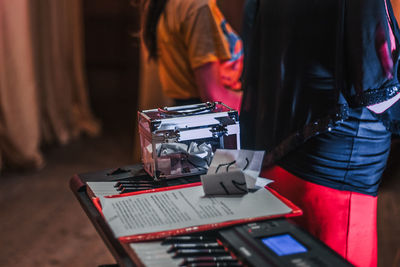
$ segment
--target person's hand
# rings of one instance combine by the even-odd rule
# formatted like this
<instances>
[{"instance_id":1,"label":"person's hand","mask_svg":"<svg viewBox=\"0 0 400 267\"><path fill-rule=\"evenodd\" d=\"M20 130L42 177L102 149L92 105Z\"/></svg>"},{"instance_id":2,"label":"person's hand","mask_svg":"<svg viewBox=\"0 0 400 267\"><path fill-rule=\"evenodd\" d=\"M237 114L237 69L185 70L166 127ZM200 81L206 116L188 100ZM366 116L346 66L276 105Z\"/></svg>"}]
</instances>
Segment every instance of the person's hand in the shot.
<instances>
[{"instance_id":1,"label":"person's hand","mask_svg":"<svg viewBox=\"0 0 400 267\"><path fill-rule=\"evenodd\" d=\"M220 74L219 69L219 62L215 61L206 64L199 67L194 70L196 81L199 91L200 96L203 101L219 101L236 110L240 111L241 100L242 96L242 91L238 91L225 88L221 82Z\"/></svg>"}]
</instances>

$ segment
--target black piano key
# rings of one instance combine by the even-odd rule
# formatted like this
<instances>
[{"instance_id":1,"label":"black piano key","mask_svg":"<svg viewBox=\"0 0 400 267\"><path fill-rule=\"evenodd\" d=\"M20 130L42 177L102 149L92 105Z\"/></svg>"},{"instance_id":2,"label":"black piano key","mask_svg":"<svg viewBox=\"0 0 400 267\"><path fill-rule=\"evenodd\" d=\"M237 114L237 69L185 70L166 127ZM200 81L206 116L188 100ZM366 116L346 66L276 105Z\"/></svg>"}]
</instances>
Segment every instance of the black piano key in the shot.
<instances>
[{"instance_id":1,"label":"black piano key","mask_svg":"<svg viewBox=\"0 0 400 267\"><path fill-rule=\"evenodd\" d=\"M173 256L171 257L175 258L186 257L191 257L211 255L228 255L230 254L223 249L221 248L217 248L215 249L182 249L176 250Z\"/></svg>"},{"instance_id":2,"label":"black piano key","mask_svg":"<svg viewBox=\"0 0 400 267\"><path fill-rule=\"evenodd\" d=\"M212 243L207 242L197 242L195 243L185 243L173 244L169 247L168 252L172 252L177 250L180 249L194 249L213 248L221 248L223 247L216 242L210 242Z\"/></svg>"},{"instance_id":3,"label":"black piano key","mask_svg":"<svg viewBox=\"0 0 400 267\"><path fill-rule=\"evenodd\" d=\"M194 236L173 236L165 238L162 242L163 245L166 244L188 243L203 242L213 242L217 239L215 237L209 236L201 236L203 235L198 236L192 235Z\"/></svg>"}]
</instances>

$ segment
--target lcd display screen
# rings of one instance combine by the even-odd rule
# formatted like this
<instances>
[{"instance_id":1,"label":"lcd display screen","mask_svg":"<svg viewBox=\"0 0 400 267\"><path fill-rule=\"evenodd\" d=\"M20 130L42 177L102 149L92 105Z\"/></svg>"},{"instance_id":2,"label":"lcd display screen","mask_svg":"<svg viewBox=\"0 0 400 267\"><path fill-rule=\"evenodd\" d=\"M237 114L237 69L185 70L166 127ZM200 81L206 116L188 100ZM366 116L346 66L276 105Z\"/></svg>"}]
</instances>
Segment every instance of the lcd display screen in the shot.
<instances>
[{"instance_id":1,"label":"lcd display screen","mask_svg":"<svg viewBox=\"0 0 400 267\"><path fill-rule=\"evenodd\" d=\"M285 234L281 235L263 238L261 240L265 245L279 256L291 255L292 254L307 252L307 248L305 247L290 235L288 234Z\"/></svg>"}]
</instances>

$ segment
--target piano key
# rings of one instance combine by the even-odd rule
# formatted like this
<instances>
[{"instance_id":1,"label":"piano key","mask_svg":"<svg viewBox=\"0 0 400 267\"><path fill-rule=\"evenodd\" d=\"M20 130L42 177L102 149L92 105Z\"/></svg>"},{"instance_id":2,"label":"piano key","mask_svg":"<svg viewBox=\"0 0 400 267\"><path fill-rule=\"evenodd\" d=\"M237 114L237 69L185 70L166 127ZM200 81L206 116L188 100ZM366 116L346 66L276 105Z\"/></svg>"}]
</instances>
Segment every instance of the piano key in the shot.
<instances>
[{"instance_id":1,"label":"piano key","mask_svg":"<svg viewBox=\"0 0 400 267\"><path fill-rule=\"evenodd\" d=\"M184 259L181 264L187 265L188 264L196 263L213 262L236 262L236 259L229 255L225 256L220 256L214 257L210 256L194 257L189 257Z\"/></svg>"},{"instance_id":2,"label":"piano key","mask_svg":"<svg viewBox=\"0 0 400 267\"><path fill-rule=\"evenodd\" d=\"M182 249L187 249L191 248L195 249L210 248L221 248L223 247L216 242L208 243L210 242L195 242L197 243L192 243L172 244L167 251L170 252L177 251L175 250Z\"/></svg>"},{"instance_id":3,"label":"piano key","mask_svg":"<svg viewBox=\"0 0 400 267\"><path fill-rule=\"evenodd\" d=\"M182 266L189 267L238 267L243 266L243 265L237 262L218 262L214 263L212 262L209 262L205 263L196 263L185 265Z\"/></svg>"},{"instance_id":4,"label":"piano key","mask_svg":"<svg viewBox=\"0 0 400 267\"><path fill-rule=\"evenodd\" d=\"M157 241L153 241L151 242L131 243L130 246L135 252L138 257L143 264L148 267L177 267L182 260L183 259L172 259L171 254L167 254L165 246L161 246L161 242Z\"/></svg>"},{"instance_id":5,"label":"piano key","mask_svg":"<svg viewBox=\"0 0 400 267\"><path fill-rule=\"evenodd\" d=\"M159 241L147 242L131 243L130 246L143 264L150 267L163 266L169 267L176 266L241 266L229 253L224 251L222 255L217 253L222 252L222 249L215 254L210 254L211 250L207 250L208 254L199 256L197 255L193 256L173 258L174 253L167 253L168 246ZM200 242L202 243L216 243L216 237L209 233L206 235L178 236L165 238L168 239L183 240L186 245L191 243L185 243L191 240L196 239L193 244ZM200 237L203 241L197 241Z\"/></svg>"},{"instance_id":6,"label":"piano key","mask_svg":"<svg viewBox=\"0 0 400 267\"><path fill-rule=\"evenodd\" d=\"M211 255L209 254L216 255L228 255L230 254L223 249L221 248L217 248L215 249L180 249L176 250L172 257L175 258L192 257L196 256Z\"/></svg>"}]
</instances>

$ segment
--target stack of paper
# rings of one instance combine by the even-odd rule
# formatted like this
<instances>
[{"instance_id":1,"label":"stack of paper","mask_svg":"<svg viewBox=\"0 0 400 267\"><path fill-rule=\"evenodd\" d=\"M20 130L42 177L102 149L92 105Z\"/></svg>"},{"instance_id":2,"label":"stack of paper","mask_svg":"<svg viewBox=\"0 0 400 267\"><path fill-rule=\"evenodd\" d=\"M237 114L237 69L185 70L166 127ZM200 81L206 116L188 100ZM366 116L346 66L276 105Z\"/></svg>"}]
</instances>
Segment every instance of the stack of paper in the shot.
<instances>
[{"instance_id":1,"label":"stack of paper","mask_svg":"<svg viewBox=\"0 0 400 267\"><path fill-rule=\"evenodd\" d=\"M297 207L287 205L280 199L268 190L263 188L254 192L250 192L244 195L220 196L216 197L212 196L204 196L202 185L198 185L174 190L167 190L156 192L140 194L136 194L131 196L108 198L101 198L100 201L103 215L110 226L116 237L123 237L130 236L130 241L158 238L164 236L216 228L232 224L264 219L272 217L281 216L298 213ZM142 236L150 233L158 233L155 235Z\"/></svg>"}]
</instances>

